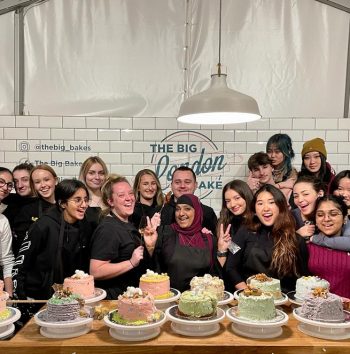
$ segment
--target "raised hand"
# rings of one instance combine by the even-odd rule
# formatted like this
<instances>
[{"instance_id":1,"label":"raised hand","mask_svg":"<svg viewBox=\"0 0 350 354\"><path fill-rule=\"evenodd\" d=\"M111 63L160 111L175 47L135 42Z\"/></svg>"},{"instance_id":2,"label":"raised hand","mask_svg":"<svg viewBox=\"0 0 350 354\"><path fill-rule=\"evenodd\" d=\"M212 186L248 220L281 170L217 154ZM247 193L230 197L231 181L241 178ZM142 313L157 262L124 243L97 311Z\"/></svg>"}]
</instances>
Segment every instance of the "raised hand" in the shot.
<instances>
[{"instance_id":1,"label":"raised hand","mask_svg":"<svg viewBox=\"0 0 350 354\"><path fill-rule=\"evenodd\" d=\"M229 224L225 231L223 224L220 224L220 228L218 240L218 249L220 252L224 252L227 251L231 241L230 231L231 227L231 224Z\"/></svg>"},{"instance_id":2,"label":"raised hand","mask_svg":"<svg viewBox=\"0 0 350 354\"><path fill-rule=\"evenodd\" d=\"M138 266L140 262L143 258L144 248L143 246L137 246L139 247L135 248L132 254L130 261L133 267L134 267Z\"/></svg>"},{"instance_id":3,"label":"raised hand","mask_svg":"<svg viewBox=\"0 0 350 354\"><path fill-rule=\"evenodd\" d=\"M157 225L157 219L154 220L153 217L151 220L148 216L147 218L147 225L144 230L144 241L146 246L148 250L152 249L153 250L154 248L158 237L157 228L160 225Z\"/></svg>"}]
</instances>

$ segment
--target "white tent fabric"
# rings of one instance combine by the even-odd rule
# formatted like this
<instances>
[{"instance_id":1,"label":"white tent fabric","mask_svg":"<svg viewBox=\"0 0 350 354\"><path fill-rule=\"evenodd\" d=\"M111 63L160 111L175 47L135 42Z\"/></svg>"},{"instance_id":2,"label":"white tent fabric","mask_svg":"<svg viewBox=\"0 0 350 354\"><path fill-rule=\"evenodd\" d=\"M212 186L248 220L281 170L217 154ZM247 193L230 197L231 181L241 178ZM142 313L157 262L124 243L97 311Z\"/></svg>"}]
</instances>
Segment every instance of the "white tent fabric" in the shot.
<instances>
[{"instance_id":1,"label":"white tent fabric","mask_svg":"<svg viewBox=\"0 0 350 354\"><path fill-rule=\"evenodd\" d=\"M189 94L194 94L208 87L211 73L218 61L218 23L219 1L213 0L125 0L50 0L42 4L27 9L25 17L25 114L36 115L81 115L85 116L160 117L177 116L186 88ZM266 117L343 117L349 20L349 14L312 0L224 0L222 26L222 63L227 67L229 87L252 96L258 101L262 115ZM13 54L10 35L5 39L0 35L0 50L6 57L0 56L0 114L13 114L13 76ZM13 15L2 15L0 19L0 28L9 33L13 32Z\"/></svg>"}]
</instances>

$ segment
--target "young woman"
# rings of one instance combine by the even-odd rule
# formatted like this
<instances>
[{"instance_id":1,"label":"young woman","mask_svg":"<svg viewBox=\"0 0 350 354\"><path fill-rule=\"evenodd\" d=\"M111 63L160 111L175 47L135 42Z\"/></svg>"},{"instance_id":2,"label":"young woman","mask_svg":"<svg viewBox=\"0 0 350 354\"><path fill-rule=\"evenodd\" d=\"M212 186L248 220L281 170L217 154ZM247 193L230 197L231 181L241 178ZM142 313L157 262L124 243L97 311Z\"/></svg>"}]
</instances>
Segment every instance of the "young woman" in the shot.
<instances>
[{"instance_id":1,"label":"young woman","mask_svg":"<svg viewBox=\"0 0 350 354\"><path fill-rule=\"evenodd\" d=\"M5 291L9 293L9 296L12 296L13 290L12 274L12 270L14 263L14 256L12 250L12 236L10 227L9 223L7 219L4 215L0 214L0 266L2 269L2 274L4 282ZM11 171L4 167L0 167L0 206L2 206L2 200L8 196L14 185L13 178Z\"/></svg>"},{"instance_id":2,"label":"young woman","mask_svg":"<svg viewBox=\"0 0 350 354\"><path fill-rule=\"evenodd\" d=\"M17 216L14 217L13 224L13 229L16 239L16 243L19 248L27 232L32 224L36 221L50 208L55 205L55 190L58 179L55 171L49 165L43 164L45 165L39 165L33 168L30 175L30 185L36 196L31 202L21 208Z\"/></svg>"},{"instance_id":3,"label":"young woman","mask_svg":"<svg viewBox=\"0 0 350 354\"><path fill-rule=\"evenodd\" d=\"M229 252L225 268L225 275L232 288L241 289L246 288L246 279L251 276L258 273L263 273L281 280L282 292L294 291L296 279L302 275L307 274L307 255L306 246L304 240L296 235L293 217L289 211L285 198L282 192L272 185L266 184L257 191L252 202L252 207L253 211L256 215L252 221L247 227L243 227L234 235L232 239L241 249L234 254Z\"/></svg>"},{"instance_id":4,"label":"young woman","mask_svg":"<svg viewBox=\"0 0 350 354\"><path fill-rule=\"evenodd\" d=\"M337 174L333 180L330 187L330 194L333 194L342 197L348 209L348 219L350 219L350 170L344 170Z\"/></svg>"},{"instance_id":5,"label":"young woman","mask_svg":"<svg viewBox=\"0 0 350 354\"><path fill-rule=\"evenodd\" d=\"M89 197L87 188L81 181L68 179L60 182L55 189L55 196L56 204L32 226L23 242L17 262L17 285L16 292L19 298L47 299L53 294L52 284L57 283L62 283L65 277L71 276L78 269L88 272L89 258L89 246L92 230L85 218L85 212L88 206Z\"/></svg>"},{"instance_id":6,"label":"young woman","mask_svg":"<svg viewBox=\"0 0 350 354\"><path fill-rule=\"evenodd\" d=\"M148 216L148 217L152 218L154 214L160 210L164 202L164 198L159 180L154 172L148 169L143 169L137 173L134 181L133 188L136 200L134 212L131 218L132 223L134 224L136 228L139 228L141 220Z\"/></svg>"},{"instance_id":7,"label":"young woman","mask_svg":"<svg viewBox=\"0 0 350 354\"><path fill-rule=\"evenodd\" d=\"M325 184L325 189L328 195L329 187L335 175L335 173L330 164L326 161L327 157L327 153L324 140L320 138L316 138L311 140L307 141L303 144L303 148L301 153L302 157L302 162L301 171L299 172L299 176L310 175L318 178L321 182Z\"/></svg>"},{"instance_id":8,"label":"young woman","mask_svg":"<svg viewBox=\"0 0 350 354\"><path fill-rule=\"evenodd\" d=\"M107 167L105 163L100 157L96 156L91 156L82 163L79 174L79 178L86 186L89 192L90 199L89 202L89 207L86 214L87 218L92 224L95 229L99 222L102 209L106 207L103 203L102 198L102 194L101 189L108 175L108 171Z\"/></svg>"},{"instance_id":9,"label":"young woman","mask_svg":"<svg viewBox=\"0 0 350 354\"><path fill-rule=\"evenodd\" d=\"M166 272L170 277L170 283L172 287L182 292L190 288L190 280L195 276L202 276L207 273L216 274L218 269L217 250L217 241L210 231L203 229L203 210L198 198L192 194L184 194L176 200L175 222L170 225L161 225L157 231L153 230L153 235L145 234L145 244L148 251L153 256L156 266L156 270L160 272Z\"/></svg>"},{"instance_id":10,"label":"young woman","mask_svg":"<svg viewBox=\"0 0 350 354\"><path fill-rule=\"evenodd\" d=\"M293 202L293 200L290 200L294 184L297 178L297 172L292 166L292 161L295 155L292 146L292 142L290 137L286 134L275 134L269 138L266 147L266 151L271 161L272 165L274 169L273 173L274 181L277 187L282 191L286 198L288 202Z\"/></svg>"},{"instance_id":11,"label":"young woman","mask_svg":"<svg viewBox=\"0 0 350 354\"><path fill-rule=\"evenodd\" d=\"M146 261L148 253L143 246L143 239L135 226L129 221L129 217L134 213L135 197L132 189L125 177L118 177L110 177L103 186L102 193L103 202L110 207L105 211L109 213L100 222L93 235L91 247L90 274L95 277L96 285L106 290L107 294L107 299L117 299L118 295L122 294L128 286L138 287L140 276L147 271L148 265Z\"/></svg>"},{"instance_id":12,"label":"young woman","mask_svg":"<svg viewBox=\"0 0 350 354\"><path fill-rule=\"evenodd\" d=\"M330 291L338 295L349 298L350 296L350 283L348 280L348 275L350 271L350 257L348 252L341 251L319 246L310 242L307 246L309 253L308 267L311 273L327 280L330 282ZM347 206L339 196L329 195L319 199L316 206L316 224L319 231L326 237L330 238L341 235L343 225L347 217Z\"/></svg>"}]
</instances>

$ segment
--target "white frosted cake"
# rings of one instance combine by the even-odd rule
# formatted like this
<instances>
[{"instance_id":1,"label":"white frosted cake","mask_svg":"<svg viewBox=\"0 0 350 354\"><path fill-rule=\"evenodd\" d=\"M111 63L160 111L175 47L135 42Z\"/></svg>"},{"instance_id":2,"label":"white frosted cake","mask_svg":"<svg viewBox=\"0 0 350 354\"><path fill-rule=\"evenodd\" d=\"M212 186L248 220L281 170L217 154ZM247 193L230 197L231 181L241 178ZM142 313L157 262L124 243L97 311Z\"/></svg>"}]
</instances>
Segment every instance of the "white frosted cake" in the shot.
<instances>
[{"instance_id":1,"label":"white frosted cake","mask_svg":"<svg viewBox=\"0 0 350 354\"><path fill-rule=\"evenodd\" d=\"M279 279L272 278L263 273L260 273L248 278L247 283L251 288L256 288L262 290L262 292L271 294L275 300L283 298L282 297L280 281Z\"/></svg>"},{"instance_id":2,"label":"white frosted cake","mask_svg":"<svg viewBox=\"0 0 350 354\"><path fill-rule=\"evenodd\" d=\"M304 276L298 279L297 278L296 286L296 290L295 297L298 299L302 300L307 297L310 296L315 288L321 288L327 290L328 290L330 285L329 282L316 276Z\"/></svg>"},{"instance_id":3,"label":"white frosted cake","mask_svg":"<svg viewBox=\"0 0 350 354\"><path fill-rule=\"evenodd\" d=\"M202 277L195 276L191 281L190 284L191 290L198 290L210 292L214 294L217 298L218 300L222 300L224 297L224 284L223 280L215 276L211 276L210 274L206 274Z\"/></svg>"}]
</instances>

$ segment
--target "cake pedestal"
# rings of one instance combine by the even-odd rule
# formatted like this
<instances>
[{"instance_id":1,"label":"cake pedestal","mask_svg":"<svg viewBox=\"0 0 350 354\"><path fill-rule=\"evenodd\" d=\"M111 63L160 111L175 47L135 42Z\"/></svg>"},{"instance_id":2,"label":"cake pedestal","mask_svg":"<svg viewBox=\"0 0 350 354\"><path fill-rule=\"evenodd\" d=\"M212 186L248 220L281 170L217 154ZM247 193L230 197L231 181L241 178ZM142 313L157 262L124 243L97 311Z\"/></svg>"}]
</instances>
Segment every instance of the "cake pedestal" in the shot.
<instances>
[{"instance_id":1,"label":"cake pedestal","mask_svg":"<svg viewBox=\"0 0 350 354\"><path fill-rule=\"evenodd\" d=\"M7 319L0 321L0 337L1 339L6 337L10 335L14 332L15 328L14 324L13 323L17 321L21 316L21 312L18 309L10 307L6 308L10 311L10 315Z\"/></svg>"},{"instance_id":2,"label":"cake pedestal","mask_svg":"<svg viewBox=\"0 0 350 354\"><path fill-rule=\"evenodd\" d=\"M344 311L346 318L344 322L335 322L333 323L316 321L304 318L300 314L301 308L297 308L293 310L293 316L300 322L297 327L299 331L306 334L310 336L324 339L335 340L350 339L350 312Z\"/></svg>"},{"instance_id":3,"label":"cake pedestal","mask_svg":"<svg viewBox=\"0 0 350 354\"><path fill-rule=\"evenodd\" d=\"M294 291L290 291L292 292L288 292L287 295L288 297L290 302L295 305L301 306L303 302L303 300L295 296L296 292Z\"/></svg>"},{"instance_id":4,"label":"cake pedestal","mask_svg":"<svg viewBox=\"0 0 350 354\"><path fill-rule=\"evenodd\" d=\"M179 298L181 294L179 290L171 288L170 291L172 292L173 296L170 297L165 299L155 299L154 301L157 308L158 309L162 311L164 311L168 308L174 305L175 305L175 300L176 302Z\"/></svg>"},{"instance_id":5,"label":"cake pedestal","mask_svg":"<svg viewBox=\"0 0 350 354\"><path fill-rule=\"evenodd\" d=\"M109 333L113 338L124 341L142 341L154 338L160 334L160 327L167 319L164 313L162 312L160 319L154 322L148 324L142 325L124 325L116 323L110 320L110 315L116 310L114 310L104 317L104 321L109 328L110 326Z\"/></svg>"},{"instance_id":6,"label":"cake pedestal","mask_svg":"<svg viewBox=\"0 0 350 354\"><path fill-rule=\"evenodd\" d=\"M223 299L218 301L218 306L225 311L229 308L226 305L230 303L233 299L234 301L234 295L227 291L224 291L224 295Z\"/></svg>"},{"instance_id":7,"label":"cake pedestal","mask_svg":"<svg viewBox=\"0 0 350 354\"><path fill-rule=\"evenodd\" d=\"M236 306L226 311L226 315L232 322L232 328L234 332L245 337L262 339L273 338L280 336L283 332L282 325L285 325L288 321L288 315L283 312L283 311L276 309L276 316L274 319L267 321L257 321L241 318L237 314L238 307Z\"/></svg>"},{"instance_id":8,"label":"cake pedestal","mask_svg":"<svg viewBox=\"0 0 350 354\"><path fill-rule=\"evenodd\" d=\"M184 317L178 315L178 306L176 305L171 307L166 310L166 315L168 319L172 321L171 326L172 330L177 333L182 335L189 336L208 336L214 334L219 331L220 327L219 322L223 320L225 316L225 312L221 308L217 308L216 314L207 319L187 319Z\"/></svg>"},{"instance_id":9,"label":"cake pedestal","mask_svg":"<svg viewBox=\"0 0 350 354\"><path fill-rule=\"evenodd\" d=\"M95 288L95 295L92 297L84 299L85 303L85 304L89 304L89 306L97 306L101 300L103 300L106 296L106 291L102 289L98 288Z\"/></svg>"},{"instance_id":10,"label":"cake pedestal","mask_svg":"<svg viewBox=\"0 0 350 354\"><path fill-rule=\"evenodd\" d=\"M34 319L36 323L40 326L40 333L44 336L48 338L71 338L80 336L87 333L91 330L93 318L78 317L74 320L70 321L62 321L52 322L47 319L47 310L45 309L35 314Z\"/></svg>"}]
</instances>

